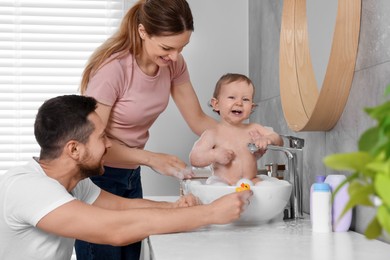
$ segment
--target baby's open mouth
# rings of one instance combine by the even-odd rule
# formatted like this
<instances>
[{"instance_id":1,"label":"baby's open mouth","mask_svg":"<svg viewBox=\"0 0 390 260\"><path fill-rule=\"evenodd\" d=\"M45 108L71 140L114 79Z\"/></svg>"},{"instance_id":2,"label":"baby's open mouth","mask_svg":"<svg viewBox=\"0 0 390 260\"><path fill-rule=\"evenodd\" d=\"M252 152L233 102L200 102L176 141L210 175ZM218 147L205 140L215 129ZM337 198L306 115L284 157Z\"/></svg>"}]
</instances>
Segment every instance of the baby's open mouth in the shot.
<instances>
[{"instance_id":1,"label":"baby's open mouth","mask_svg":"<svg viewBox=\"0 0 390 260\"><path fill-rule=\"evenodd\" d=\"M235 114L240 114L243 112L239 110L232 110L232 113Z\"/></svg>"},{"instance_id":2,"label":"baby's open mouth","mask_svg":"<svg viewBox=\"0 0 390 260\"><path fill-rule=\"evenodd\" d=\"M167 57L164 57L160 56L160 58L166 62L169 62L171 60Z\"/></svg>"}]
</instances>

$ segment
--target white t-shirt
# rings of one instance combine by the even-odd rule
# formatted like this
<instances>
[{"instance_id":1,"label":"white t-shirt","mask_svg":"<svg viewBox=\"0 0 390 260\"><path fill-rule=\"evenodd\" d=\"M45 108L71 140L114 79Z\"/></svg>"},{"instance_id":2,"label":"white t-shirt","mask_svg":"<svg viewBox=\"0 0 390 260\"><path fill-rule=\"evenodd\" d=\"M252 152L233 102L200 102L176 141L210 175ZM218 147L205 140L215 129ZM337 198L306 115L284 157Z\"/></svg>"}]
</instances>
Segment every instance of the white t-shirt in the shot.
<instances>
[{"instance_id":1,"label":"white t-shirt","mask_svg":"<svg viewBox=\"0 0 390 260\"><path fill-rule=\"evenodd\" d=\"M38 163L32 158L26 165L12 169L0 177L0 259L9 260L25 260L23 259L55 260L70 259L72 254L75 239L62 237L47 233L37 228L36 225L45 215L64 204L75 199L91 204L96 200L100 193L100 188L91 182L90 179L85 179L79 182L73 191L70 194L58 181L47 176Z\"/></svg>"}]
</instances>

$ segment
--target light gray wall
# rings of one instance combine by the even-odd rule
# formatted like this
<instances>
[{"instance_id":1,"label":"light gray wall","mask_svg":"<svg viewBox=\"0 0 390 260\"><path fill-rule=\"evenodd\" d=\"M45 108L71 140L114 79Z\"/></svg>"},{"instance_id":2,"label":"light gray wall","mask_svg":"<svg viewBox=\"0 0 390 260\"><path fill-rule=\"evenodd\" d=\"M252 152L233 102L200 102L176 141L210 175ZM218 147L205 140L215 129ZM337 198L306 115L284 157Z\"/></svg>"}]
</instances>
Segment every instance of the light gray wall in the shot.
<instances>
[{"instance_id":1,"label":"light gray wall","mask_svg":"<svg viewBox=\"0 0 390 260\"><path fill-rule=\"evenodd\" d=\"M207 104L212 95L216 81L224 74L228 72L235 72L248 75L248 0L188 0L193 13L195 30L192 35L190 44L184 49L183 54L188 65L192 83L194 87L204 111L211 116L216 117ZM166 111L161 115L153 126L150 132L151 137L146 147L148 150L176 155L188 164L188 155L197 137L191 131L184 121L172 99ZM142 167L142 181L145 196L166 195L179 195L179 181L170 177L160 176L147 167Z\"/></svg>"},{"instance_id":2,"label":"light gray wall","mask_svg":"<svg viewBox=\"0 0 390 260\"><path fill-rule=\"evenodd\" d=\"M327 132L308 132L296 133L288 129L287 125L284 119L281 104L279 86L279 70L278 66L279 54L279 38L283 0L275 0L261 1L255 0L249 0L249 75L256 85L258 108L252 116L251 121L271 126L280 134L294 135L305 139L305 145L303 155L304 167L303 172L304 208L305 212L309 212L309 189L316 175L326 175L334 172L324 167L322 161L323 157L329 154L343 152L357 151L357 141L361 133L374 124L363 111L364 107L373 106L381 102L385 87L390 83L390 15L390 2L386 0L362 0L361 27L357 61L350 95L345 109L337 125L331 130ZM371 219L373 213L371 209L359 207L354 212L354 221L353 228L359 232L363 232Z\"/></svg>"}]
</instances>

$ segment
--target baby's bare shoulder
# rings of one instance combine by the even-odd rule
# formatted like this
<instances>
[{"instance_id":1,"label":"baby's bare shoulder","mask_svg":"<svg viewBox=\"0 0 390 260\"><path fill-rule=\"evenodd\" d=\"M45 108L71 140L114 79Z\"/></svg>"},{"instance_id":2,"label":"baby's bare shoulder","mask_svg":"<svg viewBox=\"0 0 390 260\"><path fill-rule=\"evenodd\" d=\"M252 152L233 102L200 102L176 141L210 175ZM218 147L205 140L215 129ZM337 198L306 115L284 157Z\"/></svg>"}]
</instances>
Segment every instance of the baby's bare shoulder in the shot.
<instances>
[{"instance_id":1,"label":"baby's bare shoulder","mask_svg":"<svg viewBox=\"0 0 390 260\"><path fill-rule=\"evenodd\" d=\"M206 129L201 135L199 139L206 140L214 139L218 136L218 132L216 128L217 127L213 127L213 128Z\"/></svg>"}]
</instances>

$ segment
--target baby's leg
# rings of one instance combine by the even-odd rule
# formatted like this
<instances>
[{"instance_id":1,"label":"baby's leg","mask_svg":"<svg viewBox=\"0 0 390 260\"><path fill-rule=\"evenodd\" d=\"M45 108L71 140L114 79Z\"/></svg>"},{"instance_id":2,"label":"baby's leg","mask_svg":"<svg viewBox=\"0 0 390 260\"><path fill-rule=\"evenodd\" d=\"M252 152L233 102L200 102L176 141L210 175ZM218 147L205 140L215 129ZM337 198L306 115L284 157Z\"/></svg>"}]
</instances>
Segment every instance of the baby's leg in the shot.
<instances>
[{"instance_id":1,"label":"baby's leg","mask_svg":"<svg viewBox=\"0 0 390 260\"><path fill-rule=\"evenodd\" d=\"M260 184L262 180L260 178L256 177L255 177L252 179L251 180L255 186L259 185Z\"/></svg>"}]
</instances>

